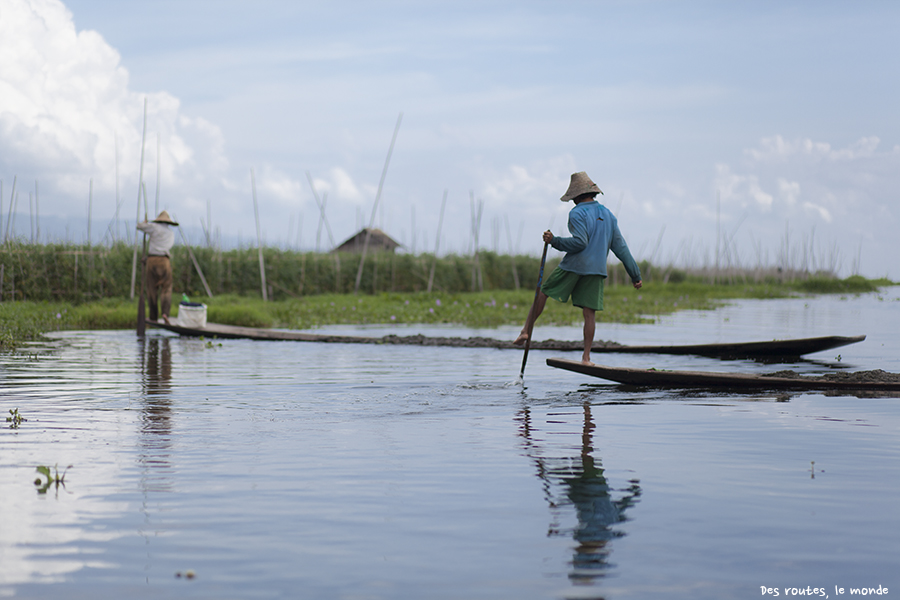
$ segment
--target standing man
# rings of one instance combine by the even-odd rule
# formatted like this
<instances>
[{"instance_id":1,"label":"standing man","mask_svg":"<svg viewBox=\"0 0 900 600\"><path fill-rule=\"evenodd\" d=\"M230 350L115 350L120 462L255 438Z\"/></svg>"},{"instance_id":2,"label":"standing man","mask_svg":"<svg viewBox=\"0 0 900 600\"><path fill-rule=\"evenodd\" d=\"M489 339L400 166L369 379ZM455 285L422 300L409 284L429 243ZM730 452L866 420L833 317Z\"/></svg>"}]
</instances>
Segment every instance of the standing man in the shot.
<instances>
[{"instance_id":1,"label":"standing man","mask_svg":"<svg viewBox=\"0 0 900 600\"><path fill-rule=\"evenodd\" d=\"M616 218L608 209L595 200L596 195L603 193L584 171L572 174L569 186L561 201L574 200L575 206L569 213L568 228L573 237L556 237L548 230L543 233L543 240L554 248L567 253L559 265L542 284L540 292L528 316L524 328L513 344L523 345L528 338L528 332L542 312L549 296L565 304L571 295L574 306L582 308L584 320L584 348L582 363L591 365L590 355L595 329L595 310L603 310L604 280L607 276L607 257L610 250L619 258L631 278L635 289L641 289L642 283L640 271L619 230Z\"/></svg>"},{"instance_id":2,"label":"standing man","mask_svg":"<svg viewBox=\"0 0 900 600\"><path fill-rule=\"evenodd\" d=\"M169 252L174 244L175 238L174 233L169 226L178 226L176 222L172 220L167 211L163 210L154 221L138 223L137 229L149 234L149 242L148 255L145 267L145 281L148 289L149 311L149 321L158 321L160 311L165 324L170 324L169 317L173 284L173 274ZM160 304L159 309L156 302Z\"/></svg>"}]
</instances>

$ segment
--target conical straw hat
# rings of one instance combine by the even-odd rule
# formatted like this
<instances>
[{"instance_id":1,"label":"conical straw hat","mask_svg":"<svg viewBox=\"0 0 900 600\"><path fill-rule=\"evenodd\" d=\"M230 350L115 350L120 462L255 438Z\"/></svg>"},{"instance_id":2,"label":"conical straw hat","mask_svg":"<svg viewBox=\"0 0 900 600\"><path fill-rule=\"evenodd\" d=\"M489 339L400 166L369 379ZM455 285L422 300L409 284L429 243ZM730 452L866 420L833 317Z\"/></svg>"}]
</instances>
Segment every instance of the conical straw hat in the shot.
<instances>
[{"instance_id":1,"label":"conical straw hat","mask_svg":"<svg viewBox=\"0 0 900 600\"><path fill-rule=\"evenodd\" d=\"M571 175L570 184L565 194L561 197L561 201L565 202L587 193L596 193L603 194L599 187L591 180L585 172L579 172Z\"/></svg>"},{"instance_id":2,"label":"conical straw hat","mask_svg":"<svg viewBox=\"0 0 900 600\"><path fill-rule=\"evenodd\" d=\"M179 224L172 219L167 211L163 210L155 220L154 218L154 222L160 223L164 223L176 226Z\"/></svg>"}]
</instances>

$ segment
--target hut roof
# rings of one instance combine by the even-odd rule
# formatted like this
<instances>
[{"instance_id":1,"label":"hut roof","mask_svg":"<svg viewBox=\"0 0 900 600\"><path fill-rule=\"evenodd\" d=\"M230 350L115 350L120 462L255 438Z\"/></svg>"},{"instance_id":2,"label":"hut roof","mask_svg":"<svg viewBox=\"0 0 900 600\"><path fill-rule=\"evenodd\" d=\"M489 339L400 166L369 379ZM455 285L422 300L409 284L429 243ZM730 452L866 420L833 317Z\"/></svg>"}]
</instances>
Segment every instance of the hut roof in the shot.
<instances>
[{"instance_id":1,"label":"hut roof","mask_svg":"<svg viewBox=\"0 0 900 600\"><path fill-rule=\"evenodd\" d=\"M367 232L371 231L368 248L369 251L384 252L392 252L401 245L381 230L376 228L369 230L369 228L364 228L336 247L332 252L346 252L361 253L364 245Z\"/></svg>"}]
</instances>

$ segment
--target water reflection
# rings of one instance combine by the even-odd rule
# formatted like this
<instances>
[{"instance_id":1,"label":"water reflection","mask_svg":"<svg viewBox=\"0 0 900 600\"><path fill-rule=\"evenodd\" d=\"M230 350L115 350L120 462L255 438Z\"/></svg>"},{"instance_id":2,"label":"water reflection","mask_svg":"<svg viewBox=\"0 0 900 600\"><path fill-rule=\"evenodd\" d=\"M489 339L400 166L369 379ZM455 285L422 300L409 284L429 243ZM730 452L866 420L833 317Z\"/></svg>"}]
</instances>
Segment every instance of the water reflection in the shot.
<instances>
[{"instance_id":1,"label":"water reflection","mask_svg":"<svg viewBox=\"0 0 900 600\"><path fill-rule=\"evenodd\" d=\"M624 512L636 503L641 491L638 479L632 479L625 490L613 490L605 477L600 458L594 458L593 435L595 428L589 402L585 402L581 411L574 412L556 411L546 413L543 423L538 424L530 408L523 408L517 418L527 455L534 461L552 516L548 536L571 536L576 543L568 579L575 585L591 585L606 575L612 565L608 560L610 552L609 542L625 533L613 529L613 525L628 520ZM571 424L581 424L580 445L565 444L576 433L571 430ZM570 506L575 508L575 522L571 521Z\"/></svg>"},{"instance_id":2,"label":"water reflection","mask_svg":"<svg viewBox=\"0 0 900 600\"><path fill-rule=\"evenodd\" d=\"M172 350L169 337L145 336L141 348L142 382L142 404L140 426L140 443L139 463L145 468L142 477L142 490L147 491L168 491L172 488L169 475L171 471L170 452L172 441L172 384Z\"/></svg>"}]
</instances>

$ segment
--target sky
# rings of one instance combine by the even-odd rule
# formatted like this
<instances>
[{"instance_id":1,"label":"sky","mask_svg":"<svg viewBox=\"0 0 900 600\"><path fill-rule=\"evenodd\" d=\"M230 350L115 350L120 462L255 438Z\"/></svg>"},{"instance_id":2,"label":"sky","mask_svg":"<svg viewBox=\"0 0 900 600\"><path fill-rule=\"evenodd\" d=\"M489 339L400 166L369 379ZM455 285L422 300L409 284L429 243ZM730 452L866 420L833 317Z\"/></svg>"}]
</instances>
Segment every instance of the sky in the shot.
<instances>
[{"instance_id":1,"label":"sky","mask_svg":"<svg viewBox=\"0 0 900 600\"><path fill-rule=\"evenodd\" d=\"M194 243L205 243L204 229L225 244L255 245L254 184L263 244L326 251L371 222L413 252L470 253L473 246L473 214L481 213L477 244L483 249L540 255L545 228L565 236L568 204L560 202L572 172L586 171L605 193L599 199L614 212L636 259L681 266L787 267L898 279L896 232L900 223L900 122L897 117L900 4L889 2L542 1L314 2L207 0L67 0L0 0L0 177L3 183L0 227L23 239L84 241L90 209L94 243L132 235L142 172L150 213L166 208ZM396 141L385 172L387 153L398 122ZM15 179L15 218L8 223ZM326 226L309 180L324 205Z\"/></svg>"}]
</instances>

